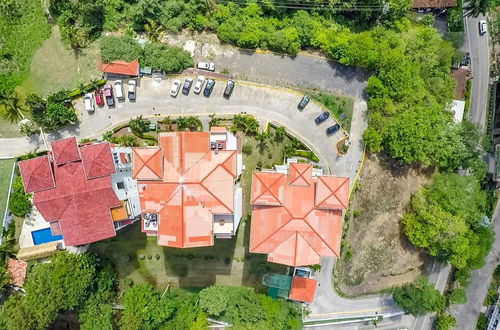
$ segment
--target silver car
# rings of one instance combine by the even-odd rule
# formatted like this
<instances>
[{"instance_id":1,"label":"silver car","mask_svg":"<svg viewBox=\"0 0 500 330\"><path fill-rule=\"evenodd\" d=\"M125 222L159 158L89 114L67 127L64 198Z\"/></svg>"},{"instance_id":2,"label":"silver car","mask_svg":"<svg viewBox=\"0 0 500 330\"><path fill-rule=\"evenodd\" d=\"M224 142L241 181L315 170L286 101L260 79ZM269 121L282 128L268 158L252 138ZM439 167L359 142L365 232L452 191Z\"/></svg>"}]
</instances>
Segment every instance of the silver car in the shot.
<instances>
[{"instance_id":1,"label":"silver car","mask_svg":"<svg viewBox=\"0 0 500 330\"><path fill-rule=\"evenodd\" d=\"M180 87L182 83L182 81L178 79L177 79L175 80L174 80L170 91L170 95L173 97L176 97L178 94Z\"/></svg>"},{"instance_id":2,"label":"silver car","mask_svg":"<svg viewBox=\"0 0 500 330\"><path fill-rule=\"evenodd\" d=\"M205 83L205 78L202 76L197 76L193 90L195 94L199 94L201 91L203 87L204 81Z\"/></svg>"}]
</instances>

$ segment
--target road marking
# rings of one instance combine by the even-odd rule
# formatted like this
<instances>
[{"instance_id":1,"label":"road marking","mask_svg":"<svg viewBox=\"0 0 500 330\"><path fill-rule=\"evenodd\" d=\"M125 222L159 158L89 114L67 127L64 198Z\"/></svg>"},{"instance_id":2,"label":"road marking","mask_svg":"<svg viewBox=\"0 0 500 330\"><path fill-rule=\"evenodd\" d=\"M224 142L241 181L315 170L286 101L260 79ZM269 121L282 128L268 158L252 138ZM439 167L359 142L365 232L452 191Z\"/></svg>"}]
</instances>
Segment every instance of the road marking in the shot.
<instances>
[{"instance_id":1,"label":"road marking","mask_svg":"<svg viewBox=\"0 0 500 330\"><path fill-rule=\"evenodd\" d=\"M313 317L316 318L324 316L336 315L343 314L353 314L360 313L377 312L387 310L394 310L394 309L389 307L385 307L383 308L377 308L364 310L356 311L336 312L325 313L315 314L310 314L309 317ZM313 321L315 320L310 320Z\"/></svg>"}]
</instances>

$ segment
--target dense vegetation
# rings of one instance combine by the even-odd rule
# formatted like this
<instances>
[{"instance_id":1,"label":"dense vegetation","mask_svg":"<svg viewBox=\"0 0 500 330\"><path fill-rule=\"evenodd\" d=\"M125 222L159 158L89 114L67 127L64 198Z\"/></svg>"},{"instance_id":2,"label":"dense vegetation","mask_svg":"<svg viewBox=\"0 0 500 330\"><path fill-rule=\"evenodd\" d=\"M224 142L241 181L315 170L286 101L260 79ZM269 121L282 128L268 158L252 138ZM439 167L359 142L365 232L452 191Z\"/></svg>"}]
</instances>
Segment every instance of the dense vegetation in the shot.
<instances>
[{"instance_id":1,"label":"dense vegetation","mask_svg":"<svg viewBox=\"0 0 500 330\"><path fill-rule=\"evenodd\" d=\"M17 176L14 181L12 185L12 191L10 195L9 203L8 208L11 213L17 216L22 217L26 215L29 211L31 207L30 195L25 193L23 184L20 176Z\"/></svg>"},{"instance_id":2,"label":"dense vegetation","mask_svg":"<svg viewBox=\"0 0 500 330\"><path fill-rule=\"evenodd\" d=\"M425 248L430 255L438 257L443 260L460 269L472 269L481 267L484 259L493 241L493 235L488 217L491 213L486 192L481 190L478 182L474 177L455 174L435 174L430 186L420 189L413 197L411 201L411 212L405 215L402 220L404 232L413 245Z\"/></svg>"},{"instance_id":3,"label":"dense vegetation","mask_svg":"<svg viewBox=\"0 0 500 330\"><path fill-rule=\"evenodd\" d=\"M427 278L418 276L414 282L394 289L393 294L394 299L399 306L407 313L417 316L426 314L428 312L437 312L444 308L446 304L445 298L430 284L428 282Z\"/></svg>"},{"instance_id":4,"label":"dense vegetation","mask_svg":"<svg viewBox=\"0 0 500 330\"><path fill-rule=\"evenodd\" d=\"M72 310L77 311L81 329L165 329L205 329L208 324L207 317L212 317L232 323L238 329L262 328L267 329L299 329L301 325L301 314L296 305L282 300L275 301L264 295L254 293L253 289L247 288L215 286L204 289L198 294L179 289L170 290L161 294L148 285L131 285L120 299L116 298L116 274L108 262L87 254L78 255L61 252L53 256L50 263L36 263L30 268L25 286L26 295L11 294L0 308L0 327L7 330L22 329L39 329L46 328L63 312ZM119 314L112 306L113 301L118 306Z\"/></svg>"},{"instance_id":5,"label":"dense vegetation","mask_svg":"<svg viewBox=\"0 0 500 330\"><path fill-rule=\"evenodd\" d=\"M178 47L165 45L157 42L152 42L145 44L144 49L132 38L127 36L115 37L110 36L108 37L103 37L101 41L101 55L104 61L108 62L116 60L120 60L131 61L135 59L140 59L141 66L147 66L165 71L167 73L176 73L180 72L186 68L193 66L193 61L189 53Z\"/></svg>"},{"instance_id":6,"label":"dense vegetation","mask_svg":"<svg viewBox=\"0 0 500 330\"><path fill-rule=\"evenodd\" d=\"M40 1L2 1L0 5L0 94L11 94L16 86L22 83L28 72L31 59L35 51L50 34L50 28L43 13Z\"/></svg>"},{"instance_id":7,"label":"dense vegetation","mask_svg":"<svg viewBox=\"0 0 500 330\"><path fill-rule=\"evenodd\" d=\"M53 130L68 124L74 124L78 120L76 112L70 103L68 103L68 91L62 90L49 96L45 99L38 95L34 94L29 94L26 98L26 104L29 108L33 122L40 127L47 130Z\"/></svg>"}]
</instances>

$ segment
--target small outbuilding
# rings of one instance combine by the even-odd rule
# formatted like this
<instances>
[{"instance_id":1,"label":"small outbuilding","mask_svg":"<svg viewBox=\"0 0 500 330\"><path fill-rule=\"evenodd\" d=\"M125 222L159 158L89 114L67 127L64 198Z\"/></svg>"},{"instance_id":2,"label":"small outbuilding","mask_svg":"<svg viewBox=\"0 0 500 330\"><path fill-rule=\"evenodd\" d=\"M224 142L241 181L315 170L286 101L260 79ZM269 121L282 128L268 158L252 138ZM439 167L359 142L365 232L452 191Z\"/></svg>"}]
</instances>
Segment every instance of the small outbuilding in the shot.
<instances>
[{"instance_id":1,"label":"small outbuilding","mask_svg":"<svg viewBox=\"0 0 500 330\"><path fill-rule=\"evenodd\" d=\"M140 69L138 60L137 59L130 62L124 61L112 61L108 63L104 63L100 64L99 69L106 75L126 77L135 77L139 76Z\"/></svg>"}]
</instances>

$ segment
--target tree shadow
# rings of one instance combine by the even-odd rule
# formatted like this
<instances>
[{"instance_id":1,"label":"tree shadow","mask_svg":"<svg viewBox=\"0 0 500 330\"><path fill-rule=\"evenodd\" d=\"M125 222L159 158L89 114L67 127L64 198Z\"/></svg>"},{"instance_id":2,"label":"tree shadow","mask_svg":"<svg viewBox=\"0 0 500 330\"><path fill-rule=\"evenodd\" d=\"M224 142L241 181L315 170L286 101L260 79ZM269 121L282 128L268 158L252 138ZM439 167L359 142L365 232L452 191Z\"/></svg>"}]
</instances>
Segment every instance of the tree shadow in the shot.
<instances>
[{"instance_id":1,"label":"tree shadow","mask_svg":"<svg viewBox=\"0 0 500 330\"><path fill-rule=\"evenodd\" d=\"M422 167L422 165L416 163L410 164L405 164L400 161L393 158L386 152L383 151L377 154L370 154L367 156L372 158L370 159L377 159L382 167L386 170L390 172L392 176L396 177L400 177L407 176L410 171L414 171L420 175L431 175L435 171L434 167Z\"/></svg>"}]
</instances>

